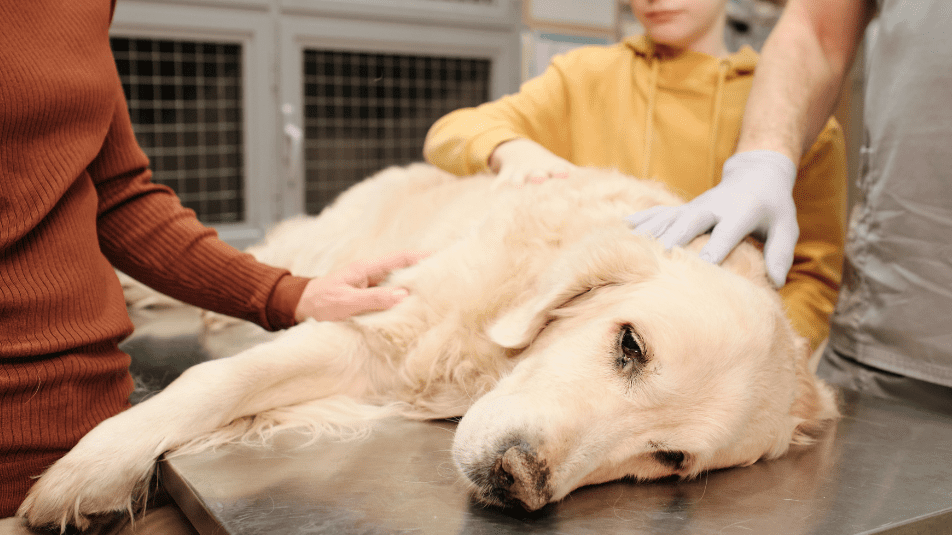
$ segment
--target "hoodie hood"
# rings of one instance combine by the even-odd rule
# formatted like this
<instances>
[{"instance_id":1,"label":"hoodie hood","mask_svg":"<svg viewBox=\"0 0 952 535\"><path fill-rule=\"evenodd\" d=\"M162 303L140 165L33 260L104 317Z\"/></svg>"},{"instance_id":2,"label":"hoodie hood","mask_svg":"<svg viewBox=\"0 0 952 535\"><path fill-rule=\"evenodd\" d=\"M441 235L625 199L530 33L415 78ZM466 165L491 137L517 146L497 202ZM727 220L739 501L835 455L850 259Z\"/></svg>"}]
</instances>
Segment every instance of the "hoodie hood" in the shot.
<instances>
[{"instance_id":1,"label":"hoodie hood","mask_svg":"<svg viewBox=\"0 0 952 535\"><path fill-rule=\"evenodd\" d=\"M758 54L750 47L745 44L741 49L725 58L721 61L727 62L729 75L749 74L754 71L759 58ZM629 37L624 41L625 45L639 55L647 60L658 56L655 43L646 35ZM663 59L688 59L695 58L696 60L709 61L713 56L703 53L686 50L676 55L666 55Z\"/></svg>"},{"instance_id":2,"label":"hoodie hood","mask_svg":"<svg viewBox=\"0 0 952 535\"><path fill-rule=\"evenodd\" d=\"M707 154L707 170L709 182L713 185L717 171L716 147L722 116L724 86L727 81L739 76L748 76L755 70L759 55L747 45L725 58L716 58L704 53L687 50L672 54L661 54L653 41L646 35L625 39L624 44L649 66L648 97L644 128L644 141L641 177L648 177L651 161L658 90L668 86L680 89L689 85L704 91L712 89Z\"/></svg>"}]
</instances>

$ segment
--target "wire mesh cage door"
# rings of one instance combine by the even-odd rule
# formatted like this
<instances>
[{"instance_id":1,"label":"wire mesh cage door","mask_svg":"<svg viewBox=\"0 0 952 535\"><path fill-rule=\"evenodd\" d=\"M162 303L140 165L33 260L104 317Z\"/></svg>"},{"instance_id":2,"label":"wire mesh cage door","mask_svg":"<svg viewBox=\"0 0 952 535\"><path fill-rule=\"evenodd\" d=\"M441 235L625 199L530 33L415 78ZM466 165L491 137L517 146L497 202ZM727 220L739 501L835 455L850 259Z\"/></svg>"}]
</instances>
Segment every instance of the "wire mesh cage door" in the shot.
<instances>
[{"instance_id":1,"label":"wire mesh cage door","mask_svg":"<svg viewBox=\"0 0 952 535\"><path fill-rule=\"evenodd\" d=\"M194 210L202 222L212 224L242 222L245 218L245 195L243 141L242 46L236 43L138 37L112 36L111 43L138 142L150 159L154 182L170 186L180 198L183 205Z\"/></svg>"},{"instance_id":2,"label":"wire mesh cage door","mask_svg":"<svg viewBox=\"0 0 952 535\"><path fill-rule=\"evenodd\" d=\"M434 55L396 54L307 48L303 55L304 198L306 214L317 214L348 187L382 169L392 165L402 165L422 160L422 146L429 127L443 115L458 108L475 106L489 100L491 60L483 58L447 57Z\"/></svg>"}]
</instances>

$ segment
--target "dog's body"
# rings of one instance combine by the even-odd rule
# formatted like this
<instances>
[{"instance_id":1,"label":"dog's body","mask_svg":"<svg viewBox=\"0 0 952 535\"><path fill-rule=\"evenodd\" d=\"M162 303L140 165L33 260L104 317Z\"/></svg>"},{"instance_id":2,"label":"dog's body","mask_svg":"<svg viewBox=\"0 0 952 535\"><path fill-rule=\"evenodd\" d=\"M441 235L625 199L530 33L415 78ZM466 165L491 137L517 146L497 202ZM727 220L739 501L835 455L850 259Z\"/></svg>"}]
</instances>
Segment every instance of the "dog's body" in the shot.
<instances>
[{"instance_id":1,"label":"dog's body","mask_svg":"<svg viewBox=\"0 0 952 535\"><path fill-rule=\"evenodd\" d=\"M780 455L837 414L831 392L808 371L806 343L793 333L778 296L767 284L759 251L747 243L737 247L721 268L707 264L686 250L663 251L655 241L632 235L621 217L654 205L681 202L661 185L601 171L581 170L574 177L521 188L490 188L491 177L457 178L425 165L389 169L349 190L321 216L287 221L252 251L261 260L309 276L324 275L351 262L401 248L434 251L418 264L392 275L387 284L408 288L412 294L394 309L337 322L307 322L237 356L194 366L158 395L100 424L39 480L19 511L33 525L86 525L88 515L131 508L163 451L206 447L238 439L258 438L282 427L309 426L315 431L392 413L420 419L462 416L454 446L454 458L480 501L537 509L580 486L630 476L644 479L675 475L689 477L709 469L746 464Z\"/></svg>"}]
</instances>

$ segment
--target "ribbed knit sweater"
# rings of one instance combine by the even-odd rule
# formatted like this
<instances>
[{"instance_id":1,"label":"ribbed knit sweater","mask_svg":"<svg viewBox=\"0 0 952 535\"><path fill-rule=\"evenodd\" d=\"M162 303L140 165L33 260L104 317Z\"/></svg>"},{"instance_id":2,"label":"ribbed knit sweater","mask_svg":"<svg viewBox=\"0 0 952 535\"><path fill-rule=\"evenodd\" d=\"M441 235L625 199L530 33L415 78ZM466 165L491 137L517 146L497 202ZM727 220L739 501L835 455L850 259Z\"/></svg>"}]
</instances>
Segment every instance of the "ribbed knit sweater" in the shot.
<instances>
[{"instance_id":1,"label":"ribbed knit sweater","mask_svg":"<svg viewBox=\"0 0 952 535\"><path fill-rule=\"evenodd\" d=\"M70 449L92 426L126 408L133 383L128 371L129 358L116 345L133 330L113 266L160 291L197 306L251 320L271 330L293 326L293 313L307 280L265 265L219 241L215 232L202 226L168 188L151 183L147 158L136 143L109 43L108 29L114 4L107 0L32 0L0 2L0 517L12 516L36 476Z\"/></svg>"}]
</instances>

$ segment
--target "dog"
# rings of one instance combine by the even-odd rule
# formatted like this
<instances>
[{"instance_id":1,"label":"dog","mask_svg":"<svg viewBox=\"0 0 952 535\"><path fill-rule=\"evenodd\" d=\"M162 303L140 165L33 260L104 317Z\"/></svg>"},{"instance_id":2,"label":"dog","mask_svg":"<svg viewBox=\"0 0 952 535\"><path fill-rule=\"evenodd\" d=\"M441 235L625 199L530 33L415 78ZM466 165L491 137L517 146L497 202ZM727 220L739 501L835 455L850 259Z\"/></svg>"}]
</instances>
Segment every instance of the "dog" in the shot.
<instances>
[{"instance_id":1,"label":"dog","mask_svg":"<svg viewBox=\"0 0 952 535\"><path fill-rule=\"evenodd\" d=\"M99 424L38 480L17 513L34 526L86 527L95 514L132 510L143 497L158 457L239 441L257 444L285 428L304 428L315 435L342 433L381 418L442 419L460 417L453 445L453 459L477 502L534 511L582 486L624 478L646 480L672 476L689 478L712 469L745 465L783 455L792 444L807 444L838 415L834 393L808 369L809 344L794 332L778 294L768 283L760 250L749 242L740 243L719 267L696 256L705 239L668 251L651 238L633 234L622 217L646 208L683 202L662 185L599 169L579 169L566 178L523 187L494 187L492 176L459 178L422 163L384 170L348 190L317 217L299 217L279 225L253 252L258 259L307 276L323 276L356 260L403 248L433 252L414 266L394 272L384 284L407 288L411 295L393 308L336 322L306 321L236 356L195 365L157 395Z\"/></svg>"}]
</instances>

